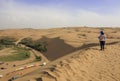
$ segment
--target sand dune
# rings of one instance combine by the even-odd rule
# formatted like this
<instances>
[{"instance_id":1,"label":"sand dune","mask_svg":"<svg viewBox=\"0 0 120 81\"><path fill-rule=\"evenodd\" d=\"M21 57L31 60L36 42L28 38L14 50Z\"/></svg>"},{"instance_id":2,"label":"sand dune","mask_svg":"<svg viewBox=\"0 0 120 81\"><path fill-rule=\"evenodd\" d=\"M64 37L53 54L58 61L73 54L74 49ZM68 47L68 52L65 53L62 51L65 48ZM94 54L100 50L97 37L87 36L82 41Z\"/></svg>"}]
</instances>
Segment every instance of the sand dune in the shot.
<instances>
[{"instance_id":1,"label":"sand dune","mask_svg":"<svg viewBox=\"0 0 120 81\"><path fill-rule=\"evenodd\" d=\"M14 81L120 81L120 56L119 52L120 48L120 38L119 33L120 35L120 29L118 28L104 28L107 38L105 49L104 51L100 51L99 43L98 39L99 31L102 29L100 28L83 28L75 27L73 28L58 28L42 30L41 29L37 30L33 29L18 29L4 30L0 31L0 36L7 36L14 37L19 40L18 41L22 39L23 38L29 37L33 39L34 40L46 41L48 45L47 46L47 52L43 53L43 56L47 57L42 60L47 59L50 61L46 66L41 67L39 66L30 70L26 70L22 72L25 72L24 75ZM8 77L7 75L2 78L4 79L0 79L1 80L7 80L3 78L5 78L9 79L9 78L14 76L17 75L13 73ZM39 56L39 53L35 53L38 54Z\"/></svg>"},{"instance_id":2,"label":"sand dune","mask_svg":"<svg viewBox=\"0 0 120 81\"><path fill-rule=\"evenodd\" d=\"M33 77L30 81L63 81L120 81L120 69L119 71L120 65L120 56L119 52L120 48L120 43L119 43L112 45L106 47L108 48L104 51L99 51L95 45L94 49L93 47L86 50L78 51L74 53L70 56L66 56L66 58L61 58L61 60L57 61L57 60L50 65L48 66L50 67L44 68L41 72L40 70L36 70L36 71L31 73L25 77L22 78L15 81L23 81L21 80L27 81L28 77Z\"/></svg>"}]
</instances>

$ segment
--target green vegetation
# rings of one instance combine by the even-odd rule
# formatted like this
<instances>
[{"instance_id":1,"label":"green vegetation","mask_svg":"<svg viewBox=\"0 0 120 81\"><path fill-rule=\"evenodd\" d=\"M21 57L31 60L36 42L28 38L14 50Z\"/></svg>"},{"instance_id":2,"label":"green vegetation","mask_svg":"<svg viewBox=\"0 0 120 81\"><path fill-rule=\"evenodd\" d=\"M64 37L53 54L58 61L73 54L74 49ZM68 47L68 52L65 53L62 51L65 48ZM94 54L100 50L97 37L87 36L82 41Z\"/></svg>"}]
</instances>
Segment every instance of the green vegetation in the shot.
<instances>
[{"instance_id":1,"label":"green vegetation","mask_svg":"<svg viewBox=\"0 0 120 81\"><path fill-rule=\"evenodd\" d=\"M3 48L14 46L16 41L16 39L11 37L3 36L1 36L0 39L0 50L5 49Z\"/></svg>"},{"instance_id":2,"label":"green vegetation","mask_svg":"<svg viewBox=\"0 0 120 81\"><path fill-rule=\"evenodd\" d=\"M36 56L36 61L41 61L41 56Z\"/></svg>"},{"instance_id":3,"label":"green vegetation","mask_svg":"<svg viewBox=\"0 0 120 81\"><path fill-rule=\"evenodd\" d=\"M14 45L14 42L17 40L15 38L7 37L3 37L5 36L1 37L0 38L0 45Z\"/></svg>"},{"instance_id":4,"label":"green vegetation","mask_svg":"<svg viewBox=\"0 0 120 81\"><path fill-rule=\"evenodd\" d=\"M46 45L47 47L47 43L44 41L45 42L40 42L40 40L33 41L31 38L25 38L19 43L22 44L23 44L27 46L32 48L41 52L46 52L47 50Z\"/></svg>"},{"instance_id":5,"label":"green vegetation","mask_svg":"<svg viewBox=\"0 0 120 81\"><path fill-rule=\"evenodd\" d=\"M20 60L24 60L30 57L30 54L28 50L22 48L16 47L12 49L16 51L11 55L5 56L0 56L0 61L13 61Z\"/></svg>"},{"instance_id":6,"label":"green vegetation","mask_svg":"<svg viewBox=\"0 0 120 81\"><path fill-rule=\"evenodd\" d=\"M4 47L4 45L3 47L0 43L0 49L1 51Z\"/></svg>"}]
</instances>

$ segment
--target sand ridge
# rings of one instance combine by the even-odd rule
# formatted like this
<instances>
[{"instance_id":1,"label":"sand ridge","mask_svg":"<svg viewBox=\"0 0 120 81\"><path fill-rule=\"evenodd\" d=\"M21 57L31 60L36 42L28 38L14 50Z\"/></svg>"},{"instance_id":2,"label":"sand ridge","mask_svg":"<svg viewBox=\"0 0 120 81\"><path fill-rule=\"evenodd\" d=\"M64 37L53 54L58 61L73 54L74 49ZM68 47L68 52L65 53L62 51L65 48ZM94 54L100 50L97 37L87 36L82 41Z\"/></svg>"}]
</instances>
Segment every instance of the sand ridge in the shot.
<instances>
[{"instance_id":1,"label":"sand ridge","mask_svg":"<svg viewBox=\"0 0 120 81\"><path fill-rule=\"evenodd\" d=\"M120 48L120 43L118 44L108 46L106 50L104 51L100 51L97 49L95 49L99 47L93 47L83 51L78 51L74 53L70 56L66 58L61 58L61 60L54 62L49 66L51 67L45 68L41 71L37 71L33 72L25 77L22 78L15 81L20 81L22 80L27 81L26 78L28 79L28 77L32 76L35 81L39 81L39 79L42 79L42 81L119 81L120 79L120 70L119 72L120 64L120 56L118 52L119 52ZM33 76L31 75L36 74ZM41 72L41 75L40 73Z\"/></svg>"},{"instance_id":2,"label":"sand ridge","mask_svg":"<svg viewBox=\"0 0 120 81\"><path fill-rule=\"evenodd\" d=\"M41 54L47 58L43 58L47 60L47 59L51 60L46 66L42 67L31 68L30 70L20 71L21 72L25 72L23 76L18 79L14 80L17 81L64 81L111 81L119 81L120 79L120 75L119 70L120 66L120 62L119 57L120 59L119 50L120 44L119 37L119 33L120 29L118 28L104 28L105 33L107 36L106 47L105 51L99 51L100 47L99 46L98 36L101 29L104 29L102 28L92 28L82 27L84 28L79 27L75 27L71 28L58 28L42 30L43 29L13 29L0 31L0 36L8 36L17 38L18 42L19 41L23 38L29 37L33 39L33 40L37 40L39 39L42 41L47 41L48 44L47 49L48 47L48 52ZM10 76L6 76L2 79L1 80L7 81L4 78L10 78L14 76L16 74L12 73L14 74L10 74ZM36 52L37 55L40 55L38 54L40 53Z\"/></svg>"}]
</instances>

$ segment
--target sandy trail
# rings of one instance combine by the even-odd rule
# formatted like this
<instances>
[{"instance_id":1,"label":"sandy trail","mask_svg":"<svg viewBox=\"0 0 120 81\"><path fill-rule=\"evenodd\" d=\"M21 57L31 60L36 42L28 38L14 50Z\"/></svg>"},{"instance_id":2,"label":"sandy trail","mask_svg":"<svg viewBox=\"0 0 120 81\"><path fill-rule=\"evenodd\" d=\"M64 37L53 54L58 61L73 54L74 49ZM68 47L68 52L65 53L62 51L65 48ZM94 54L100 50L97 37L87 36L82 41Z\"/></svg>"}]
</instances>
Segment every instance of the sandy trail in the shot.
<instances>
[{"instance_id":1,"label":"sandy trail","mask_svg":"<svg viewBox=\"0 0 120 81\"><path fill-rule=\"evenodd\" d=\"M22 73L22 75L30 72L38 68L39 67L34 67L23 71L19 71L15 72L14 71L19 68L25 66L32 64L41 65L39 64L43 65L41 64L45 62L48 63L49 62L48 59L39 52L33 49L31 49L30 52L30 58L22 61L9 62L8 61L6 66L6 62L3 66L2 64L2 67L8 68L0 72L1 74L6 75L7 73L7 76L1 79L2 80L6 81L11 78L11 77L17 75L15 74L19 75L17 74ZM40 58L42 58L40 62L34 62L35 60L35 55L40 56L42 57ZM14 63L16 66L17 67L13 67ZM9 74L10 75L8 75L8 74Z\"/></svg>"}]
</instances>

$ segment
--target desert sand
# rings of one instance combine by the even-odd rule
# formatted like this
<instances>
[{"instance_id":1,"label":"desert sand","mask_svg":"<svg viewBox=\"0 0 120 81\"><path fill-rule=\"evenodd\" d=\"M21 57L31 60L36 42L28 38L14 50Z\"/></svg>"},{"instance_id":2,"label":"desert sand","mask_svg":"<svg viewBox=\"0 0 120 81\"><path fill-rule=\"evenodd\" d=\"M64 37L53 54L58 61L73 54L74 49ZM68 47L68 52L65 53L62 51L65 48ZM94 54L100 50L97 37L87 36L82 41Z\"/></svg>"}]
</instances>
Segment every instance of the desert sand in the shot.
<instances>
[{"instance_id":1,"label":"desert sand","mask_svg":"<svg viewBox=\"0 0 120 81\"><path fill-rule=\"evenodd\" d=\"M16 75L22 75L17 79L13 81L120 81L120 28L98 28L78 27L70 27L72 28L66 27L68 28L64 28L44 29L17 29L1 30L0 32L0 36L7 36L16 38L20 42L23 38L30 37L34 40L40 39L40 41L46 41L48 45L47 48L47 52L43 53L41 53L35 50L30 51L31 53L31 57L25 61L6 62L10 65L12 65L15 63L19 66L14 67L13 69L12 66L9 67L5 64L7 63L0 65L1 68L2 66L9 68L5 70L4 71L0 71L0 73L5 75L0 79L0 81L7 81L12 77ZM104 51L100 51L98 36L101 29L104 29L106 36L107 36L105 49ZM14 69L27 65L32 64L42 64L44 61L48 64L44 66L38 66L31 68L14 72ZM28 63L34 59L34 57L32 53L42 56L42 61L38 62L30 63ZM5 50L1 50L0 55L1 56L4 51Z\"/></svg>"}]
</instances>

